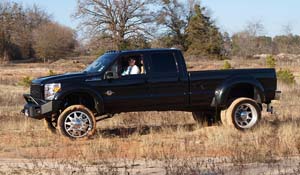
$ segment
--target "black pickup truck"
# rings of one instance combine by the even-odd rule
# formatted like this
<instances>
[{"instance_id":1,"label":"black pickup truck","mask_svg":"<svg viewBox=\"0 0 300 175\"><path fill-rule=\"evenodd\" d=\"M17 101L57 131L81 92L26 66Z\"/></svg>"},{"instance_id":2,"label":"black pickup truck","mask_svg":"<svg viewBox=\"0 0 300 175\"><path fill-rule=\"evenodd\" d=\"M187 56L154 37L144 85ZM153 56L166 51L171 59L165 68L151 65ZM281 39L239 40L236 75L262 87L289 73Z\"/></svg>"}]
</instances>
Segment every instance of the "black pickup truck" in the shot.
<instances>
[{"instance_id":1,"label":"black pickup truck","mask_svg":"<svg viewBox=\"0 0 300 175\"><path fill-rule=\"evenodd\" d=\"M122 112L143 111L164 111L171 110L192 112L196 121L220 121L225 125L230 126L243 130L254 127L260 121L263 104L267 104L267 111L272 112L270 104L272 100L276 99L280 92L276 91L277 85L276 73L274 69L253 69L217 70L188 72L181 51L176 49L145 49L147 50L123 51L109 51L97 59L82 72L44 77L32 81L30 94L23 94L27 103L22 111L26 116L37 119L44 119L48 128L55 133L57 128L61 134L72 139L91 136L96 130L96 122Z\"/></svg>"}]
</instances>

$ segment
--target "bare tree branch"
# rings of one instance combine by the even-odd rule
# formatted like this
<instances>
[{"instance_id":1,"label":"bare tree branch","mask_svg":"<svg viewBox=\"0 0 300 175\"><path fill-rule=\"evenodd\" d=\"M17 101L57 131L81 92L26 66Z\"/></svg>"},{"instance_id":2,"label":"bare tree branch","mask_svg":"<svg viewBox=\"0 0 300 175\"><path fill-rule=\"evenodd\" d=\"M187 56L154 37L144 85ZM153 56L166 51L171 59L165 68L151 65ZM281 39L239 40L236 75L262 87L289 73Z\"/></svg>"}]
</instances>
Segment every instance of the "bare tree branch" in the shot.
<instances>
[{"instance_id":1,"label":"bare tree branch","mask_svg":"<svg viewBox=\"0 0 300 175\"><path fill-rule=\"evenodd\" d=\"M129 38L129 35L140 34L148 35L146 24L147 24L153 21L153 17L149 11L146 7L151 4L154 0L118 0L120 1L112 0L78 0L77 12L74 16L81 20L80 26L82 30L89 32L89 35L101 35L103 32L111 34L111 38L113 39L115 45L115 49L120 49L127 38Z\"/></svg>"}]
</instances>

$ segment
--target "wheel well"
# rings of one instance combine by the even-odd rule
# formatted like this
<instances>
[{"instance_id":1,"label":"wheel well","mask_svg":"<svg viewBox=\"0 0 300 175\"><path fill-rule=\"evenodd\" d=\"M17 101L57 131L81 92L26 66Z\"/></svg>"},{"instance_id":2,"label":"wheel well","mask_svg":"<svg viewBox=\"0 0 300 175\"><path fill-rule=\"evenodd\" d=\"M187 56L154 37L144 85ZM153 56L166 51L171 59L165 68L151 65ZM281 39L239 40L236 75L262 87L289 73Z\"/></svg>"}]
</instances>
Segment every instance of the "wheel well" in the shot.
<instances>
[{"instance_id":1,"label":"wheel well","mask_svg":"<svg viewBox=\"0 0 300 175\"><path fill-rule=\"evenodd\" d=\"M83 105L89 109L94 112L96 112L95 100L94 99L90 94L86 93L72 93L64 97L62 104L62 109L66 109L68 107L72 105Z\"/></svg>"},{"instance_id":2,"label":"wheel well","mask_svg":"<svg viewBox=\"0 0 300 175\"><path fill-rule=\"evenodd\" d=\"M253 85L245 83L241 84L238 84L232 87L229 92L228 94L227 101L227 106L230 105L233 100L241 97L245 97L250 98L256 100L257 100L256 97L257 99L256 91Z\"/></svg>"}]
</instances>

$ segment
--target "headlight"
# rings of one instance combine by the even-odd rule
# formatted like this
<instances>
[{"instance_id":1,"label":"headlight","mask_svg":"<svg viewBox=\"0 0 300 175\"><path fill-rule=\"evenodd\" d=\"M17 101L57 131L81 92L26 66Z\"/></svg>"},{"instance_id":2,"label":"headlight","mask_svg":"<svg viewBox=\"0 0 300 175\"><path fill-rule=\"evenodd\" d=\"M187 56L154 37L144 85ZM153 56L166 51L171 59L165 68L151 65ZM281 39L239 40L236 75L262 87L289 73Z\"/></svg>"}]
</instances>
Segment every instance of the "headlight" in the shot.
<instances>
[{"instance_id":1,"label":"headlight","mask_svg":"<svg viewBox=\"0 0 300 175\"><path fill-rule=\"evenodd\" d=\"M61 89L61 84L59 83L53 83L49 84L46 84L44 88L44 92L45 100L53 100L54 97L56 93L60 91Z\"/></svg>"}]
</instances>

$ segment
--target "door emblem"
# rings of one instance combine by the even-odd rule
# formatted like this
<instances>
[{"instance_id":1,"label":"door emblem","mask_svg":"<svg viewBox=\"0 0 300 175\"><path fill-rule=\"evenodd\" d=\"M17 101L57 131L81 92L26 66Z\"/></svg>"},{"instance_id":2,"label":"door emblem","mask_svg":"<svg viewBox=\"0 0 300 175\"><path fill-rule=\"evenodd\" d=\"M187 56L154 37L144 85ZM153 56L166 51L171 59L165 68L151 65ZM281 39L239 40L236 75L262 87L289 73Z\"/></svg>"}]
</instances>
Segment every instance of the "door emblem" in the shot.
<instances>
[{"instance_id":1,"label":"door emblem","mask_svg":"<svg viewBox=\"0 0 300 175\"><path fill-rule=\"evenodd\" d=\"M114 94L114 92L110 90L107 90L105 93L105 95L110 96Z\"/></svg>"}]
</instances>

